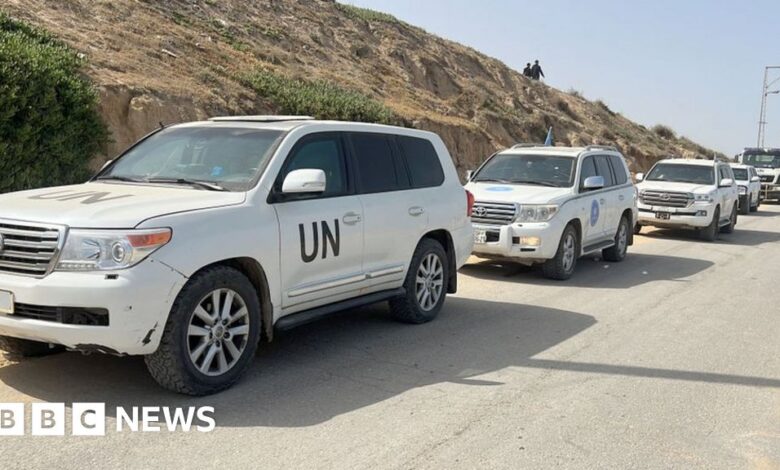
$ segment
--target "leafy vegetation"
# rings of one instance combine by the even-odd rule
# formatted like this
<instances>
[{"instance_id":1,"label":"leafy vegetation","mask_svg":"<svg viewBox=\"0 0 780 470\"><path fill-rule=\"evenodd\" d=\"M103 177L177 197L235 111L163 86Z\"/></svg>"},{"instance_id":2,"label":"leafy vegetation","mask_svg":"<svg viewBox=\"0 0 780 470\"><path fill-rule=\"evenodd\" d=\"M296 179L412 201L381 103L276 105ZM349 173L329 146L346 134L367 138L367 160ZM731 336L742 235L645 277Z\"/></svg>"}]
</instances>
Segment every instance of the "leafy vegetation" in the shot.
<instances>
[{"instance_id":1,"label":"leafy vegetation","mask_svg":"<svg viewBox=\"0 0 780 470\"><path fill-rule=\"evenodd\" d=\"M267 69L260 69L243 78L244 84L251 88L259 95L267 99L279 108L279 112L297 115L310 115L320 119L325 119L393 124L399 124L402 120L391 110L381 103L361 93L343 88L325 80L314 80L294 79L276 73Z\"/></svg>"},{"instance_id":2,"label":"leafy vegetation","mask_svg":"<svg viewBox=\"0 0 780 470\"><path fill-rule=\"evenodd\" d=\"M670 140L676 138L675 132L669 127L661 124L657 124L651 129L655 134L664 139Z\"/></svg>"},{"instance_id":3,"label":"leafy vegetation","mask_svg":"<svg viewBox=\"0 0 780 470\"><path fill-rule=\"evenodd\" d=\"M83 60L76 53L44 31L13 19L0 11L0 192L82 181L89 174L88 163L104 146L107 140L107 131L97 112L97 96L93 87L81 74Z\"/></svg>"},{"instance_id":4,"label":"leafy vegetation","mask_svg":"<svg viewBox=\"0 0 780 470\"><path fill-rule=\"evenodd\" d=\"M358 7L341 3L337 3L337 8L353 19L358 19L366 21L374 21L398 24L400 21L395 17L389 14L365 8Z\"/></svg>"}]
</instances>

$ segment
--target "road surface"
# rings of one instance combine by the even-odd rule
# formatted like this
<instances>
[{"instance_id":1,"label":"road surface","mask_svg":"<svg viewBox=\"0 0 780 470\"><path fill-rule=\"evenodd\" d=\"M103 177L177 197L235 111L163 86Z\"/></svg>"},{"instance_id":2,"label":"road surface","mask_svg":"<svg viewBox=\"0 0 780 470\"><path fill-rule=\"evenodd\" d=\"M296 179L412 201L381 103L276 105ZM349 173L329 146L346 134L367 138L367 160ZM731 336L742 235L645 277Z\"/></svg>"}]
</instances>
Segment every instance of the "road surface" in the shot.
<instances>
[{"instance_id":1,"label":"road surface","mask_svg":"<svg viewBox=\"0 0 780 470\"><path fill-rule=\"evenodd\" d=\"M702 243L686 232L650 231L638 237L625 262L617 264L582 258L574 278L565 282L545 281L537 270L474 261L462 270L459 294L449 298L440 317L433 323L415 327L392 322L383 306L361 309L289 332L259 353L256 363L238 386L217 396L195 399L163 392L148 377L141 359L67 353L0 367L0 402L66 402L68 414L72 402L106 402L109 431L105 437L0 437L0 468L158 468L187 466L197 468L544 468L780 468L780 206L764 206L758 215L740 217L736 232L714 243ZM151 406L214 406L217 428L212 432L112 432L116 407Z\"/></svg>"}]
</instances>

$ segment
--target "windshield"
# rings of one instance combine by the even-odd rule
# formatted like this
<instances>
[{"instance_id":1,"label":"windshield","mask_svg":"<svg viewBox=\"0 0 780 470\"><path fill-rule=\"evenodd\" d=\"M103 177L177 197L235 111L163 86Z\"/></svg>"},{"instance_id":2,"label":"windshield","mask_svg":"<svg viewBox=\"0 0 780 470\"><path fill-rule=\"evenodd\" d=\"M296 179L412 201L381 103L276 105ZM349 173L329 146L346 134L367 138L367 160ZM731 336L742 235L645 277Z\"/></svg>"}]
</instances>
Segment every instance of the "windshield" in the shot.
<instances>
[{"instance_id":1,"label":"windshield","mask_svg":"<svg viewBox=\"0 0 780 470\"><path fill-rule=\"evenodd\" d=\"M732 168L736 181L737 180L745 181L748 180L748 173L747 169L743 168Z\"/></svg>"},{"instance_id":2,"label":"windshield","mask_svg":"<svg viewBox=\"0 0 780 470\"><path fill-rule=\"evenodd\" d=\"M650 171L645 180L655 181L659 181L689 183L706 185L710 185L714 184L714 169L712 166L696 165L673 164L658 164Z\"/></svg>"},{"instance_id":3,"label":"windshield","mask_svg":"<svg viewBox=\"0 0 780 470\"><path fill-rule=\"evenodd\" d=\"M761 168L780 168L780 155L760 154L747 154L743 156L742 163L753 166Z\"/></svg>"},{"instance_id":4,"label":"windshield","mask_svg":"<svg viewBox=\"0 0 780 470\"><path fill-rule=\"evenodd\" d=\"M532 184L556 187L570 187L573 183L575 158L570 157L556 156L499 154L488 160L471 181L476 182L495 182L513 184Z\"/></svg>"},{"instance_id":5,"label":"windshield","mask_svg":"<svg viewBox=\"0 0 780 470\"><path fill-rule=\"evenodd\" d=\"M270 155L282 132L268 129L187 127L167 129L151 136L123 155L113 166L99 175L97 179L114 179L152 183L210 183L215 188L233 191L244 191L248 189ZM209 187L202 184L198 187Z\"/></svg>"}]
</instances>

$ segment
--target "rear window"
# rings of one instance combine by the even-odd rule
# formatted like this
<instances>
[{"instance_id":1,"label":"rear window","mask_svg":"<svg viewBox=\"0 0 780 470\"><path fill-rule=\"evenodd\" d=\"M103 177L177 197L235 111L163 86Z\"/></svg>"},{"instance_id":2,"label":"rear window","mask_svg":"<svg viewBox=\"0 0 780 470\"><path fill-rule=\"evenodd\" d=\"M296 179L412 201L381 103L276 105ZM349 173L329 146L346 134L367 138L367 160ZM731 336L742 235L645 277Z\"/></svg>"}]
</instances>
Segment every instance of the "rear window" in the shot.
<instances>
[{"instance_id":1,"label":"rear window","mask_svg":"<svg viewBox=\"0 0 780 470\"><path fill-rule=\"evenodd\" d=\"M400 189L399 180L390 142L387 136L380 134L374 134L352 133L351 139L355 157L360 188L362 193L372 193L392 191Z\"/></svg>"},{"instance_id":2,"label":"rear window","mask_svg":"<svg viewBox=\"0 0 780 470\"><path fill-rule=\"evenodd\" d=\"M627 176L625 165L622 158L614 155L611 155L610 157L616 180L616 185L621 185L625 184L628 180L628 174Z\"/></svg>"},{"instance_id":3,"label":"rear window","mask_svg":"<svg viewBox=\"0 0 780 470\"><path fill-rule=\"evenodd\" d=\"M398 136L397 139L406 161L410 174L412 185L415 188L432 187L441 185L444 180L444 175L438 155L434 147L431 142L425 139L403 136Z\"/></svg>"}]
</instances>

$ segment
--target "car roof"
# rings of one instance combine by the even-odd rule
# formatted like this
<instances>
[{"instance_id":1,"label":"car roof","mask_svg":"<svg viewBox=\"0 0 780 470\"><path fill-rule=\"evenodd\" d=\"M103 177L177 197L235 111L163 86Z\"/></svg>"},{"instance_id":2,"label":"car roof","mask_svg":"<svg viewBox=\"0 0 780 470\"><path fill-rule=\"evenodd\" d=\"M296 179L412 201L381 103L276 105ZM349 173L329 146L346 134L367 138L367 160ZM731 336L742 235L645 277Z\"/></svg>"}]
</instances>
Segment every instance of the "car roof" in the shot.
<instances>
[{"instance_id":1,"label":"car roof","mask_svg":"<svg viewBox=\"0 0 780 470\"><path fill-rule=\"evenodd\" d=\"M701 166L714 166L717 162L717 160L693 159L675 158L673 159L666 159L658 161L657 163L672 164L698 165Z\"/></svg>"},{"instance_id":2,"label":"car roof","mask_svg":"<svg viewBox=\"0 0 780 470\"><path fill-rule=\"evenodd\" d=\"M749 165L737 163L730 163L730 166L733 168L742 168L746 169L754 167L751 165Z\"/></svg>"},{"instance_id":3,"label":"car roof","mask_svg":"<svg viewBox=\"0 0 780 470\"><path fill-rule=\"evenodd\" d=\"M577 157L585 152L595 152L620 155L618 151L605 147L570 147L537 145L539 146L526 145L522 146L517 146L500 151L499 153L505 155L537 155L560 156Z\"/></svg>"}]
</instances>

